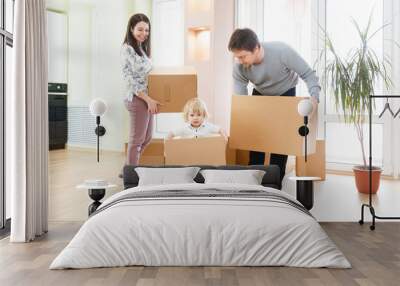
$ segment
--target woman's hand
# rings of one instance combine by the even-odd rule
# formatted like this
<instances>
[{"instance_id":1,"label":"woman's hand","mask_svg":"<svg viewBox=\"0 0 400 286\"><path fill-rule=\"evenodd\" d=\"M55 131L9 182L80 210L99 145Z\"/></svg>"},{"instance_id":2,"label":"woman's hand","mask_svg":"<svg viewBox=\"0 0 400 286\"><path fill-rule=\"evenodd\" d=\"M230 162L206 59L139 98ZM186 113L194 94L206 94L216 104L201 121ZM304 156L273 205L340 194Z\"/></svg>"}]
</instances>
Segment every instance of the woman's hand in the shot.
<instances>
[{"instance_id":1,"label":"woman's hand","mask_svg":"<svg viewBox=\"0 0 400 286\"><path fill-rule=\"evenodd\" d=\"M144 101L146 102L148 109L148 111L152 114L157 114L158 112L158 105L161 105L161 103L151 98L143 92L140 92L136 95Z\"/></svg>"},{"instance_id":2,"label":"woman's hand","mask_svg":"<svg viewBox=\"0 0 400 286\"><path fill-rule=\"evenodd\" d=\"M147 100L146 101L148 109L148 111L152 114L157 114L158 112L158 105L161 105L161 103L147 96Z\"/></svg>"}]
</instances>

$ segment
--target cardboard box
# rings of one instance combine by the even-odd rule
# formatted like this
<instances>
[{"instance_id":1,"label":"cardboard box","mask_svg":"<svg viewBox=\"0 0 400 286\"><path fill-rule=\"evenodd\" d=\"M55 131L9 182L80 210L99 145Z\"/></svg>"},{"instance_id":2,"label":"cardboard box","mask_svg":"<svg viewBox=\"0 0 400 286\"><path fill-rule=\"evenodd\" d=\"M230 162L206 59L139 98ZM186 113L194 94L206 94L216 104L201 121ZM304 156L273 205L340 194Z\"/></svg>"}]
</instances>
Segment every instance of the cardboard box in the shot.
<instances>
[{"instance_id":1,"label":"cardboard box","mask_svg":"<svg viewBox=\"0 0 400 286\"><path fill-rule=\"evenodd\" d=\"M236 150L236 164L239 165L247 165L249 164L250 156L250 151L248 150ZM269 165L270 158L270 154L266 152L265 153L264 165Z\"/></svg>"},{"instance_id":2,"label":"cardboard box","mask_svg":"<svg viewBox=\"0 0 400 286\"><path fill-rule=\"evenodd\" d=\"M139 161L139 165L148 166L154 166L165 165L165 157L163 156L141 156L140 160Z\"/></svg>"},{"instance_id":3,"label":"cardboard box","mask_svg":"<svg viewBox=\"0 0 400 286\"><path fill-rule=\"evenodd\" d=\"M212 136L214 137L191 138L173 139L165 140L164 150L165 158L165 164L168 165L226 165L226 142L224 138L220 136Z\"/></svg>"},{"instance_id":4,"label":"cardboard box","mask_svg":"<svg viewBox=\"0 0 400 286\"><path fill-rule=\"evenodd\" d=\"M197 97L197 76L193 67L182 66L184 67L176 67L154 68L150 73L148 79L148 92L149 96L163 104L159 110L161 113L176 112L182 112L184 106L187 101L192 98Z\"/></svg>"},{"instance_id":5,"label":"cardboard box","mask_svg":"<svg viewBox=\"0 0 400 286\"><path fill-rule=\"evenodd\" d=\"M148 146L144 150L142 155L145 156L163 156L164 154L164 139L160 138L153 138Z\"/></svg>"},{"instance_id":6,"label":"cardboard box","mask_svg":"<svg viewBox=\"0 0 400 286\"><path fill-rule=\"evenodd\" d=\"M236 150L236 164L239 165L248 165L249 161L249 151L247 150Z\"/></svg>"},{"instance_id":7,"label":"cardboard box","mask_svg":"<svg viewBox=\"0 0 400 286\"><path fill-rule=\"evenodd\" d=\"M232 99L231 124L230 131L230 140L229 147L244 150L260 151L264 152L300 156L304 155L304 137L300 136L298 132L299 127L303 125L303 118L298 113L297 108L298 102L305 97L264 96L240 96L234 95ZM315 153L317 120L316 114L309 121L308 127L310 131L307 137L307 154Z\"/></svg>"},{"instance_id":8,"label":"cardboard box","mask_svg":"<svg viewBox=\"0 0 400 286\"><path fill-rule=\"evenodd\" d=\"M237 157L237 151L236 149L232 149L227 147L226 150L226 164L229 165L236 165Z\"/></svg>"},{"instance_id":9,"label":"cardboard box","mask_svg":"<svg viewBox=\"0 0 400 286\"><path fill-rule=\"evenodd\" d=\"M139 163L141 165L164 165L165 163L164 150L164 140L162 139L153 139L150 143L145 149L140 158Z\"/></svg>"},{"instance_id":10,"label":"cardboard box","mask_svg":"<svg viewBox=\"0 0 400 286\"><path fill-rule=\"evenodd\" d=\"M301 176L320 177L324 181L326 177L326 163L325 140L317 140L316 145L316 152L307 156L307 162L305 162L304 156L296 156L296 176Z\"/></svg>"}]
</instances>

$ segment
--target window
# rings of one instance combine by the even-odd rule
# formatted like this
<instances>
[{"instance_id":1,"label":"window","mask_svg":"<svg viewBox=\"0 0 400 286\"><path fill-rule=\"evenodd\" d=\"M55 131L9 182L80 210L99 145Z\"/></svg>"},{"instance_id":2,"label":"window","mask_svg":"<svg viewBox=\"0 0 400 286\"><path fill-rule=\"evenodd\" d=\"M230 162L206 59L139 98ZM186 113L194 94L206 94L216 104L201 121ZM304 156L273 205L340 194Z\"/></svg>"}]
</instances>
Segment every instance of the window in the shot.
<instances>
[{"instance_id":1,"label":"window","mask_svg":"<svg viewBox=\"0 0 400 286\"><path fill-rule=\"evenodd\" d=\"M236 28L249 28L255 31L260 39L264 39L263 28L264 30L263 18L264 20L263 14L264 0L237 0L236 5Z\"/></svg>"},{"instance_id":2,"label":"window","mask_svg":"<svg viewBox=\"0 0 400 286\"><path fill-rule=\"evenodd\" d=\"M327 31L331 38L335 46L336 50L340 56L345 56L351 48L358 46L359 42L359 38L355 29L351 21L353 19L360 25L361 29L367 25L371 10L373 19L371 29L373 32L383 25L383 0L356 0L350 1L338 0L327 0ZM383 55L383 32L381 31L370 41L370 45L375 51L382 61ZM329 92L327 95L327 114L337 114L334 104L334 99ZM377 93L382 93L382 83L378 83L376 90ZM379 110L383 107L381 101L375 110ZM363 5L363 9L359 8ZM346 30L346 34L342 32Z\"/></svg>"},{"instance_id":3,"label":"window","mask_svg":"<svg viewBox=\"0 0 400 286\"><path fill-rule=\"evenodd\" d=\"M1 61L0 74L0 235L9 229L5 229L6 221L10 216L9 200L10 196L6 191L5 184L5 140L5 112L6 98L11 91L12 54L13 38L12 31L13 33L14 0L0 0L0 57Z\"/></svg>"},{"instance_id":4,"label":"window","mask_svg":"<svg viewBox=\"0 0 400 286\"><path fill-rule=\"evenodd\" d=\"M336 49L340 56L344 56L353 48L359 46L359 38L356 30L352 22L352 18L360 25L361 29L367 25L369 16L372 10L372 31L378 30L383 24L383 0L354 0L350 1L342 0L327 0L326 11L326 29ZM362 158L361 147L357 137L357 133L352 125L343 123L336 110L332 93L328 90L326 97L326 151L328 168L335 169L349 169L356 164L362 164ZM383 159L384 133L384 120L380 120L375 116L373 118L373 154L374 164L380 166L384 165ZM371 41L370 44L382 61L384 50L383 31L379 31ZM364 125L364 148L368 152L368 124ZM383 108L382 101L376 101L375 115L377 115L379 111ZM377 83L374 91L378 94L382 94L382 83ZM341 134L340 139L336 134Z\"/></svg>"},{"instance_id":5,"label":"window","mask_svg":"<svg viewBox=\"0 0 400 286\"><path fill-rule=\"evenodd\" d=\"M14 11L14 0L5 0L5 30L11 33L13 33L13 29Z\"/></svg>"},{"instance_id":6,"label":"window","mask_svg":"<svg viewBox=\"0 0 400 286\"><path fill-rule=\"evenodd\" d=\"M294 1L290 0L282 0L278 1L272 0L264 0L264 36L263 41L281 41L287 43L299 53L311 67L317 58L312 56L311 43L312 45L311 27L313 19L312 14L312 0L298 0ZM301 79L296 89L296 94L304 95L308 94L308 90L305 84ZM316 20L313 24L317 25Z\"/></svg>"}]
</instances>

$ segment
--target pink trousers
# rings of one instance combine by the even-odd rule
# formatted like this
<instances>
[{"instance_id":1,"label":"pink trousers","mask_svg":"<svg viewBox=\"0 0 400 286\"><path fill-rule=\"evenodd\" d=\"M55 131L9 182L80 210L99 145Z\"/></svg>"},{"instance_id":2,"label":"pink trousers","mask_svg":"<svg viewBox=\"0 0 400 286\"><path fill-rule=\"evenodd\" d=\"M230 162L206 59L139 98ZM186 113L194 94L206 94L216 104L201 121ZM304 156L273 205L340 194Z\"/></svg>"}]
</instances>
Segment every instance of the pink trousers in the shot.
<instances>
[{"instance_id":1,"label":"pink trousers","mask_svg":"<svg viewBox=\"0 0 400 286\"><path fill-rule=\"evenodd\" d=\"M130 120L129 135L126 164L131 165L138 165L140 157L145 148L150 142L152 138L154 116L148 112L147 104L141 99L134 95L132 101L124 100L125 106L129 113Z\"/></svg>"}]
</instances>

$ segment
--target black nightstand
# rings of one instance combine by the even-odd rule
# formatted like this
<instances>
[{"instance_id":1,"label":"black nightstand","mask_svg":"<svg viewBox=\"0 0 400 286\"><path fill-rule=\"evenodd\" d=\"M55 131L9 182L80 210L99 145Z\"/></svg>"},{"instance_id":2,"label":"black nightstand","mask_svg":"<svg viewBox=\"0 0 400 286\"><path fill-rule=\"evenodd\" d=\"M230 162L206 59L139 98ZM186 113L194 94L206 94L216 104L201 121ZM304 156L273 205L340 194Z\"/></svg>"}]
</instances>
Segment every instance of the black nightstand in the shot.
<instances>
[{"instance_id":1,"label":"black nightstand","mask_svg":"<svg viewBox=\"0 0 400 286\"><path fill-rule=\"evenodd\" d=\"M88 206L88 216L89 216L94 212L97 210L97 209L101 204L100 200L105 197L106 189L116 187L116 185L110 184L108 184L100 186L92 185L85 183L84 184L78 185L77 188L80 189L86 189L88 190L88 194L89 196L94 202Z\"/></svg>"},{"instance_id":2,"label":"black nightstand","mask_svg":"<svg viewBox=\"0 0 400 286\"><path fill-rule=\"evenodd\" d=\"M303 204L303 205L307 210L311 210L313 206L314 202L314 192L313 187L314 181L317 181L322 179L319 177L289 177L290 180L292 180L296 181L296 199Z\"/></svg>"}]
</instances>

